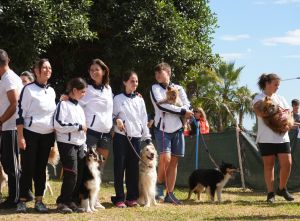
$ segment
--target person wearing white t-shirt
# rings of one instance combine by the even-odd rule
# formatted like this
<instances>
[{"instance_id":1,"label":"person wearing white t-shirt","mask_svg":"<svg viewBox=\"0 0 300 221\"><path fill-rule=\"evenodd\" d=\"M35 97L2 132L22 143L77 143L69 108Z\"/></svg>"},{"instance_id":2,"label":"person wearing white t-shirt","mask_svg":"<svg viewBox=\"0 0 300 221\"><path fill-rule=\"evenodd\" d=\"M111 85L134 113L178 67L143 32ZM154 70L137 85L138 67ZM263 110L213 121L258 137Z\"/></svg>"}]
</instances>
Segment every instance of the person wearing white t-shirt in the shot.
<instances>
[{"instance_id":1,"label":"person wearing white t-shirt","mask_svg":"<svg viewBox=\"0 0 300 221\"><path fill-rule=\"evenodd\" d=\"M0 150L1 161L3 168L5 172L8 176L8 199L0 204L0 209L4 209L15 208L18 201L19 195L19 179L20 175L19 160L18 156L19 154L19 150L17 145L16 122L16 111L17 103L22 86L22 82L18 75L15 74L9 67L9 58L6 52L2 49L0 49L0 95L1 99L0 106L0 128L2 128L1 134L2 138Z\"/></svg>"},{"instance_id":2,"label":"person wearing white t-shirt","mask_svg":"<svg viewBox=\"0 0 300 221\"><path fill-rule=\"evenodd\" d=\"M267 202L272 203L275 201L275 195L273 187L274 181L274 166L276 157L278 158L280 165L280 183L278 188L276 194L283 197L288 201L294 200L293 196L289 193L286 187L288 179L290 174L292 161L291 156L291 150L289 137L288 132L282 134L276 133L264 123L262 110L260 108L260 101L264 100L266 96L271 98L273 103L279 106L284 109L290 109L288 104L284 98L276 94L280 84L280 78L276 74L270 73L272 74L262 74L259 79L258 84L259 87L262 92L261 94L256 95L253 101L253 107L258 119L257 143L263 160L264 170L264 177L268 192L267 198ZM287 113L290 114L290 111Z\"/></svg>"}]
</instances>

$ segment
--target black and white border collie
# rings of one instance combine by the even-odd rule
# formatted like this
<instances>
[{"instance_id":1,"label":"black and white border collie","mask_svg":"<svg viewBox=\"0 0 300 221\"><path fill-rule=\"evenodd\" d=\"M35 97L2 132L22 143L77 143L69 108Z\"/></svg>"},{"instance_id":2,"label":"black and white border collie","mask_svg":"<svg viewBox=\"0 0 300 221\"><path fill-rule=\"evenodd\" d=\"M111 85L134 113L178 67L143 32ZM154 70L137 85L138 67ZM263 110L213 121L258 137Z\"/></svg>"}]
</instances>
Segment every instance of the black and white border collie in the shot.
<instances>
[{"instance_id":1,"label":"black and white border collie","mask_svg":"<svg viewBox=\"0 0 300 221\"><path fill-rule=\"evenodd\" d=\"M100 190L101 178L101 165L104 161L104 159L102 155L98 155L94 148L90 148L86 154L86 162L84 167L82 183L80 191L81 205L81 206L85 211L86 212L93 212L97 210L95 207L100 208L105 209L102 205L98 203L97 198L98 200L98 194Z\"/></svg>"},{"instance_id":2,"label":"black and white border collie","mask_svg":"<svg viewBox=\"0 0 300 221\"><path fill-rule=\"evenodd\" d=\"M214 202L215 194L216 190L217 192L218 203L222 201L221 196L222 190L225 185L226 185L230 178L233 178L233 174L239 170L236 167L229 163L221 162L223 163L219 166L220 170L214 169L200 169L193 171L189 178L189 188L188 201L190 198L192 193L193 193L197 194L197 198L199 202L200 200L200 195L206 188L206 191L209 196L211 201Z\"/></svg>"}]
</instances>

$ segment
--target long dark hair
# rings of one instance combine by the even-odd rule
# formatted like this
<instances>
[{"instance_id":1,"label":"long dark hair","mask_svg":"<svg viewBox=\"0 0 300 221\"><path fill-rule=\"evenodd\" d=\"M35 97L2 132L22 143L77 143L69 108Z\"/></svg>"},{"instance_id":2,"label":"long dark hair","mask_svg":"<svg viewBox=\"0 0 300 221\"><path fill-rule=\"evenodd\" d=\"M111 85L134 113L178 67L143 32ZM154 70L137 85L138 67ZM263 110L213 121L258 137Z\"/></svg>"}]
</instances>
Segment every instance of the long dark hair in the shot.
<instances>
[{"instance_id":1,"label":"long dark hair","mask_svg":"<svg viewBox=\"0 0 300 221\"><path fill-rule=\"evenodd\" d=\"M42 67L45 62L49 62L50 63L48 59L47 58L44 58L36 60L34 64L32 69L32 73L36 76L37 76L37 73L35 73L35 69L36 69L40 70L38 71L41 72Z\"/></svg>"},{"instance_id":2,"label":"long dark hair","mask_svg":"<svg viewBox=\"0 0 300 221\"><path fill-rule=\"evenodd\" d=\"M137 73L133 70L129 70L125 72L122 74L122 83L125 82L127 82L130 78L132 75L136 75L137 77ZM125 91L125 87L123 83L122 86L123 85L122 89L124 90L122 91Z\"/></svg>"},{"instance_id":3,"label":"long dark hair","mask_svg":"<svg viewBox=\"0 0 300 221\"><path fill-rule=\"evenodd\" d=\"M87 71L90 71L90 67L95 64L100 66L103 71L104 71L104 75L102 79L102 84L106 86L110 85L109 84L109 78L110 72L108 66L101 60L97 58L95 59L93 59L89 66L89 70ZM92 81L94 80L92 79L91 79Z\"/></svg>"},{"instance_id":4,"label":"long dark hair","mask_svg":"<svg viewBox=\"0 0 300 221\"><path fill-rule=\"evenodd\" d=\"M265 74L262 74L259 78L258 83L257 83L259 87L259 89L263 91L265 89L266 85L266 83L269 83L274 80L280 80L280 77L276 74L272 73L268 74L263 73Z\"/></svg>"}]
</instances>

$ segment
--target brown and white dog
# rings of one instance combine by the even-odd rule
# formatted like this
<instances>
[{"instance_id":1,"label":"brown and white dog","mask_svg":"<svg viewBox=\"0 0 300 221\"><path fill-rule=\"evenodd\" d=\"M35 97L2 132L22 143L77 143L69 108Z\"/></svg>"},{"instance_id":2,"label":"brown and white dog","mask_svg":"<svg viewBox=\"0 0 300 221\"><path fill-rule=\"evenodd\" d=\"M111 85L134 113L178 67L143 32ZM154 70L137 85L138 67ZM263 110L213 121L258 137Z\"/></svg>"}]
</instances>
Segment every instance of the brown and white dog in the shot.
<instances>
[{"instance_id":1,"label":"brown and white dog","mask_svg":"<svg viewBox=\"0 0 300 221\"><path fill-rule=\"evenodd\" d=\"M6 173L5 173L2 165L0 161L0 200L2 197L2 193L4 188L7 184L8 180L8 177Z\"/></svg>"},{"instance_id":2,"label":"brown and white dog","mask_svg":"<svg viewBox=\"0 0 300 221\"><path fill-rule=\"evenodd\" d=\"M276 133L282 134L287 132L288 131L293 127L294 121L292 116L289 112L289 111L273 103L271 98L267 96L266 96L264 100L262 101L258 101L257 104L256 104L260 111L263 115L262 118L265 124Z\"/></svg>"},{"instance_id":3,"label":"brown and white dog","mask_svg":"<svg viewBox=\"0 0 300 221\"><path fill-rule=\"evenodd\" d=\"M166 98L158 102L158 104L165 104L163 103L172 104L178 106L182 106L182 103L179 97L179 92L177 88L173 86L168 86L166 92Z\"/></svg>"},{"instance_id":4,"label":"brown and white dog","mask_svg":"<svg viewBox=\"0 0 300 221\"><path fill-rule=\"evenodd\" d=\"M53 167L53 168L56 173L56 167L59 161L59 152L56 144L51 148L48 159L48 164ZM51 196L53 196L53 192L49 181L49 171L47 167L46 170L46 184L44 194L44 196L48 189L49 191Z\"/></svg>"},{"instance_id":5,"label":"brown and white dog","mask_svg":"<svg viewBox=\"0 0 300 221\"><path fill-rule=\"evenodd\" d=\"M151 203L154 205L158 205L155 199L156 191L157 171L156 173L157 159L157 152L153 144L148 144L141 150L140 155L140 156L142 160L139 161L139 196L138 203L145 206L146 207L150 207Z\"/></svg>"}]
</instances>

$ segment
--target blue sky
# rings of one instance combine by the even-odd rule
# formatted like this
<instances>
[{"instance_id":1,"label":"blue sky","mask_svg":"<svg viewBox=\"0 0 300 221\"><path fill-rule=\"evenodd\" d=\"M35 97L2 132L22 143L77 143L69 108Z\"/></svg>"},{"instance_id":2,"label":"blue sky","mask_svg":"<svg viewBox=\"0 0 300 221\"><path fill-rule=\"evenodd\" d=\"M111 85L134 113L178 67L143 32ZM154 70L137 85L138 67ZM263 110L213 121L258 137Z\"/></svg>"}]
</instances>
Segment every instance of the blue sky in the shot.
<instances>
[{"instance_id":1,"label":"blue sky","mask_svg":"<svg viewBox=\"0 0 300 221\"><path fill-rule=\"evenodd\" d=\"M210 3L211 10L217 15L219 27L214 35L213 46L214 53L218 53L225 60L229 62L235 61L235 67L245 66L241 74L240 82L240 86L247 85L252 92L259 92L257 85L258 77L263 73L268 73L272 72L278 74L283 79L287 79L300 77L300 0L211 0ZM281 81L280 87L277 93L285 97L289 103L294 98L300 99L300 80ZM247 129L251 129L254 121L247 118L244 123Z\"/></svg>"}]
</instances>

